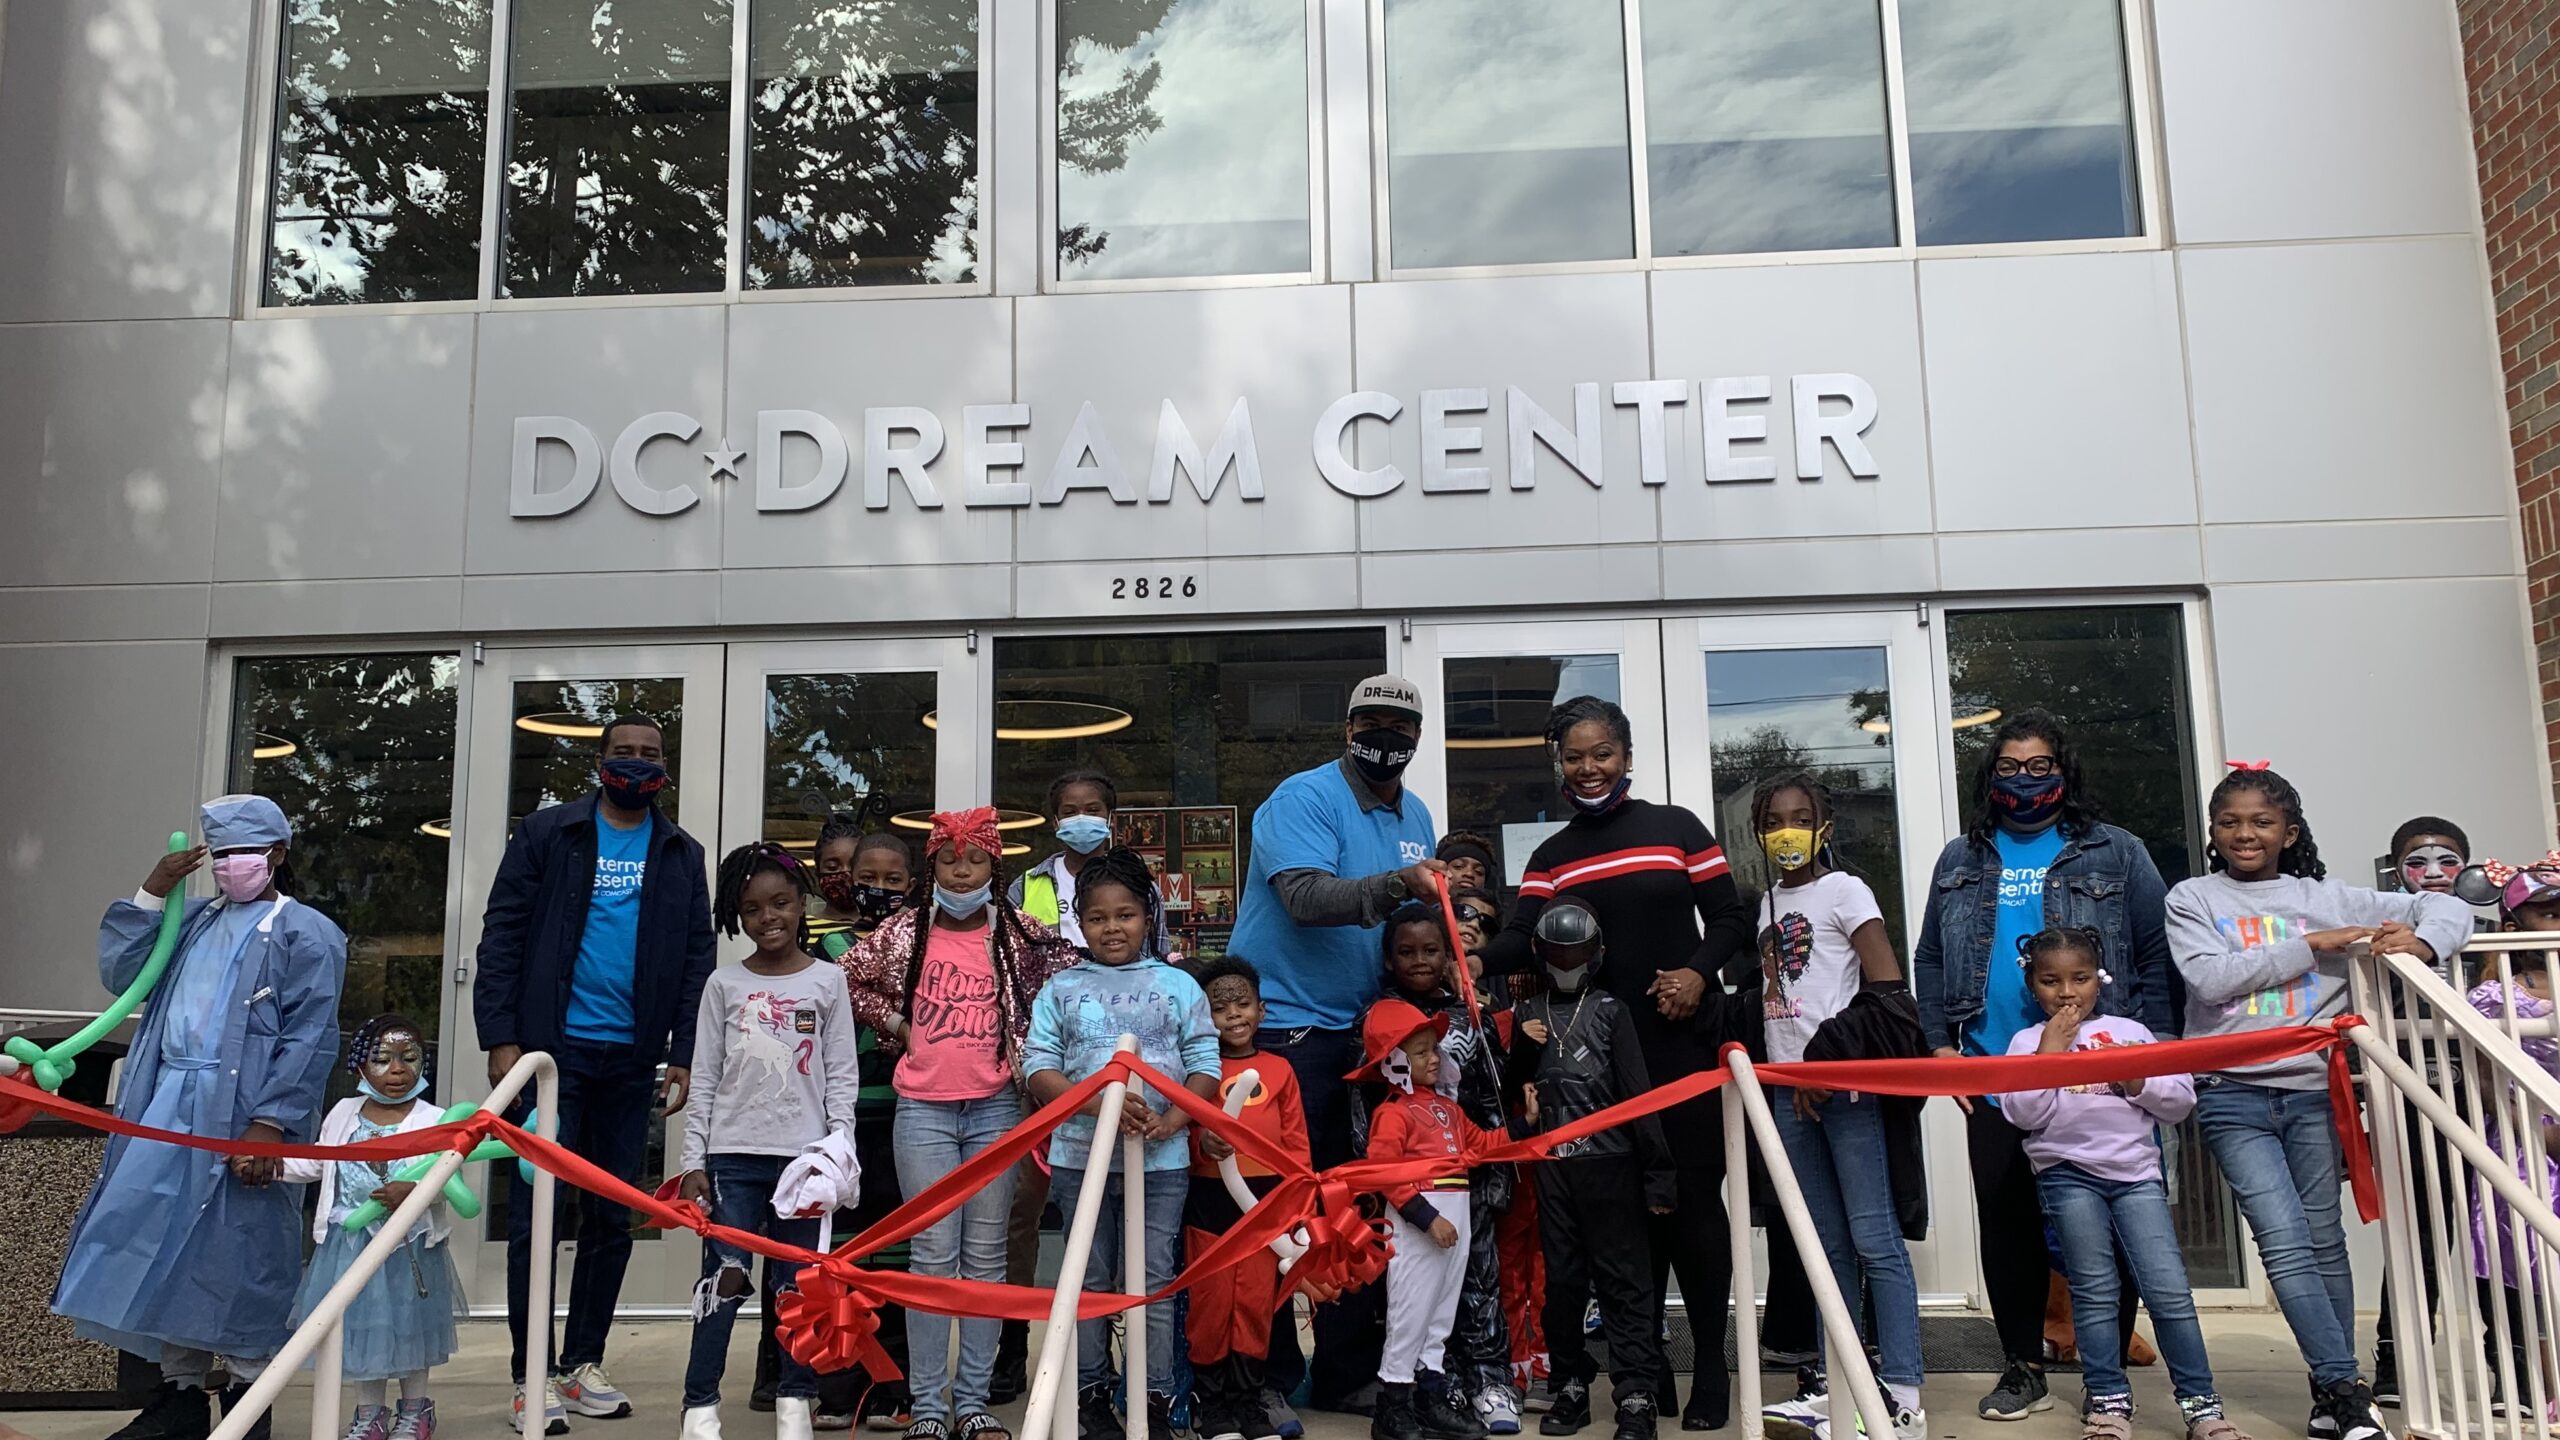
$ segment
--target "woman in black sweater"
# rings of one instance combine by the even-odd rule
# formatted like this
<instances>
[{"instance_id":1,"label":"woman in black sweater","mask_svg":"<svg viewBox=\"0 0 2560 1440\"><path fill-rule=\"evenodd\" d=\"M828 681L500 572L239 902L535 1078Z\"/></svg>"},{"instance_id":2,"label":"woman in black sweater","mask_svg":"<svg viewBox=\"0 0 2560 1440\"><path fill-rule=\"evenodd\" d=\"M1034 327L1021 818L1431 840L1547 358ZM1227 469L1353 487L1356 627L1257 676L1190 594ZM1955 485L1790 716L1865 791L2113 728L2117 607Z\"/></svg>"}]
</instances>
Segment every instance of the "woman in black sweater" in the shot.
<instances>
[{"instance_id":1,"label":"woman in black sweater","mask_svg":"<svg viewBox=\"0 0 2560 1440\"><path fill-rule=\"evenodd\" d=\"M1608 956L1596 981L1631 1012L1649 1078L1657 1086L1715 1066L1726 1041L1750 1041L1757 1032L1758 968L1750 912L1741 899L1720 844L1694 812L1628 796L1631 728L1616 704L1583 695L1554 708L1545 731L1573 817L1532 852L1508 923L1483 952L1489 974L1517 973L1533 968L1532 930L1548 900L1569 892L1597 912ZM1722 1186L1724 1167L1720 1106L1711 1096L1662 1111L1661 1123L1678 1175L1678 1202L1672 1213L1654 1218L1651 1240L1658 1295L1667 1270L1678 1274L1698 1359L1683 1429L1720 1429L1728 1417L1730 1380L1721 1363L1731 1274ZM1669 1375L1661 1393L1666 1410L1675 1399ZM1729 975L1743 988L1729 997L1722 982Z\"/></svg>"}]
</instances>

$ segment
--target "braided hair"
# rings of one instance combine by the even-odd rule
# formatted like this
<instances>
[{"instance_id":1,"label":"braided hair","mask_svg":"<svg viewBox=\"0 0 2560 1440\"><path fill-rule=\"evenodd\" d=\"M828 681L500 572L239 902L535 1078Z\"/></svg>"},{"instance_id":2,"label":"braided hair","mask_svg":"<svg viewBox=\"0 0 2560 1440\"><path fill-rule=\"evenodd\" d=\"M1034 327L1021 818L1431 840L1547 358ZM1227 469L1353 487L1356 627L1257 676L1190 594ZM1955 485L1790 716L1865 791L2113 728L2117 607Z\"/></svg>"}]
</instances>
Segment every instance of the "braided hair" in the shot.
<instances>
[{"instance_id":1,"label":"braided hair","mask_svg":"<svg viewBox=\"0 0 2560 1440\"><path fill-rule=\"evenodd\" d=\"M760 840L733 849L720 863L713 900L713 919L721 932L734 938L741 933L739 910L745 886L757 875L769 872L783 876L804 901L812 890L806 864L776 842ZM796 942L805 950L809 943L809 927L805 904Z\"/></svg>"},{"instance_id":2,"label":"braided hair","mask_svg":"<svg viewBox=\"0 0 2560 1440\"><path fill-rule=\"evenodd\" d=\"M2051 953L2083 953L2090 959L2094 967L2103 969L2105 957L2103 936L2096 928L2083 926L2053 926L2019 938L2017 943L2020 964L2031 971L2038 957Z\"/></svg>"},{"instance_id":3,"label":"braided hair","mask_svg":"<svg viewBox=\"0 0 2560 1440\"><path fill-rule=\"evenodd\" d=\"M1098 886L1117 885L1129 891L1137 900L1145 919L1145 946L1150 952L1161 927L1161 900L1152 870L1143 857L1122 846L1114 845L1093 856L1078 874L1076 891L1078 906Z\"/></svg>"},{"instance_id":4,"label":"braided hair","mask_svg":"<svg viewBox=\"0 0 2560 1440\"><path fill-rule=\"evenodd\" d=\"M2296 839L2279 853L2277 868L2279 874L2314 879L2326 879L2327 869L2320 857L2296 786L2270 768L2234 769L2219 782L2210 795L2207 808L2208 820L2233 795L2253 791L2281 812L2296 832ZM2220 872L2228 867L2218 848L2208 843L2209 870Z\"/></svg>"},{"instance_id":5,"label":"braided hair","mask_svg":"<svg viewBox=\"0 0 2560 1440\"><path fill-rule=\"evenodd\" d=\"M1033 940L1011 898L1000 844L990 855L990 906L995 912L989 926L987 944L993 979L999 1058L1009 1062L1015 1049L1013 1013L1021 969ZM933 901L933 871L930 858L916 873L913 908L916 914L900 1009L901 1021L912 1023L914 998L922 978L924 961L939 908Z\"/></svg>"},{"instance_id":6,"label":"braided hair","mask_svg":"<svg viewBox=\"0 0 2560 1440\"><path fill-rule=\"evenodd\" d=\"M1632 750L1632 730L1628 715L1619 705L1595 696L1581 694L1551 708L1544 730L1544 738L1551 748L1561 746L1567 734L1578 725L1595 720L1608 728L1623 748Z\"/></svg>"},{"instance_id":7,"label":"braided hair","mask_svg":"<svg viewBox=\"0 0 2560 1440\"><path fill-rule=\"evenodd\" d=\"M396 1033L405 1033L417 1038L422 1052L426 1051L428 1036L417 1023L399 1012L379 1014L366 1022L350 1037L341 1066L349 1074L359 1077L385 1036ZM422 1063L420 1079L425 1079L425 1067Z\"/></svg>"},{"instance_id":8,"label":"braided hair","mask_svg":"<svg viewBox=\"0 0 2560 1440\"><path fill-rule=\"evenodd\" d=\"M1766 819L1776 797L1789 790L1801 790L1811 800L1815 814L1814 828L1818 836L1824 826L1833 824L1833 809L1829 790L1808 770L1799 768L1764 778L1754 788L1749 811L1749 823L1767 886L1773 889L1782 877L1776 873L1763 848L1757 846L1757 837L1766 832ZM1816 860L1828 869L1853 873L1839 856L1833 840L1822 840L1816 852Z\"/></svg>"}]
</instances>

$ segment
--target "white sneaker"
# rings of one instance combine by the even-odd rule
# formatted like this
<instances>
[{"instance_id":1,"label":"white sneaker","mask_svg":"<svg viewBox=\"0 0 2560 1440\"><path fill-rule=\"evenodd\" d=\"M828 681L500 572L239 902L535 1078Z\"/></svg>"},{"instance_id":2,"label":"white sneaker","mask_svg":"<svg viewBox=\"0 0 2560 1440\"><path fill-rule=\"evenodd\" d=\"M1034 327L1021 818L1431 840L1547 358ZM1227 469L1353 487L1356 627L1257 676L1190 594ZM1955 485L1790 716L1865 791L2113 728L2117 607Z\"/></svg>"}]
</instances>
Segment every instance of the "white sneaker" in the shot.
<instances>
[{"instance_id":1,"label":"white sneaker","mask_svg":"<svg viewBox=\"0 0 2560 1440\"><path fill-rule=\"evenodd\" d=\"M813 1402L807 1398L777 1397L775 1404L775 1440L814 1440Z\"/></svg>"},{"instance_id":2,"label":"white sneaker","mask_svg":"<svg viewBox=\"0 0 2560 1440\"><path fill-rule=\"evenodd\" d=\"M686 1407L682 1414L679 1440L723 1440L719 1406L709 1406ZM779 1422L780 1407L785 1402L777 1401L777 1418Z\"/></svg>"},{"instance_id":3,"label":"white sneaker","mask_svg":"<svg viewBox=\"0 0 2560 1440\"><path fill-rule=\"evenodd\" d=\"M1762 1415L1764 1433L1768 1440L1828 1440L1831 1424L1827 1393L1815 1392L1764 1407Z\"/></svg>"},{"instance_id":4,"label":"white sneaker","mask_svg":"<svg viewBox=\"0 0 2560 1440\"><path fill-rule=\"evenodd\" d=\"M628 1397L616 1387L598 1363L589 1363L578 1367L557 1381L558 1391L566 1403L582 1416L597 1418L623 1418L632 1414L632 1407Z\"/></svg>"},{"instance_id":5,"label":"white sneaker","mask_svg":"<svg viewBox=\"0 0 2560 1440\"><path fill-rule=\"evenodd\" d=\"M1917 1407L1896 1410L1893 1420L1895 1440L1925 1440L1928 1434L1926 1410Z\"/></svg>"},{"instance_id":6,"label":"white sneaker","mask_svg":"<svg viewBox=\"0 0 2560 1440\"><path fill-rule=\"evenodd\" d=\"M544 1387L545 1415L544 1435L552 1436L565 1435L568 1430L566 1409L557 1383L547 1382ZM515 1389L514 1396L509 1415L509 1425L519 1434L524 1433L525 1387L519 1383Z\"/></svg>"},{"instance_id":7,"label":"white sneaker","mask_svg":"<svg viewBox=\"0 0 2560 1440\"><path fill-rule=\"evenodd\" d=\"M1480 1421L1491 1435L1500 1436L1519 1435L1522 1429L1520 1401L1506 1385L1490 1385L1474 1396L1473 1407Z\"/></svg>"}]
</instances>

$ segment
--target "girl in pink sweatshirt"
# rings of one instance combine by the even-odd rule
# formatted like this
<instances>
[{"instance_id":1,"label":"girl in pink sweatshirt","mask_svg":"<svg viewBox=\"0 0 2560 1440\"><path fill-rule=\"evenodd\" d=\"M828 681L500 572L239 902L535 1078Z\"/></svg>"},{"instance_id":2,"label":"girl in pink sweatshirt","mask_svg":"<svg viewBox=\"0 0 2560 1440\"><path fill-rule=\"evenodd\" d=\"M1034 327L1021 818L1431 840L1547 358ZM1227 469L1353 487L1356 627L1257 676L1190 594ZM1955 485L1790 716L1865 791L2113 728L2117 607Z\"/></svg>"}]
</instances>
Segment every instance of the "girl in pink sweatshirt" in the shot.
<instances>
[{"instance_id":1,"label":"girl in pink sweatshirt","mask_svg":"<svg viewBox=\"0 0 2560 1440\"><path fill-rule=\"evenodd\" d=\"M2174 1230L2164 1180L2158 1126L2181 1121L2196 1105L2191 1077L2175 1074L2117 1082L2005 1093L1997 1097L2004 1117L2027 1134L2023 1148L2035 1169L2044 1209L2056 1231L2070 1288L2085 1392L2084 1440L2128 1440L2135 1406L2121 1362L2119 1248L2142 1300L2149 1309L2189 1440L2248 1440L2225 1416L2217 1394ZM2031 993L2049 1017L2045 1024L2019 1030L2008 1047L2009 1055L2060 1055L2106 1047L2154 1043L2154 1035L2136 1019L2098 1014L2099 993L2106 982L2102 936L2090 928L2049 928L2019 942Z\"/></svg>"}]
</instances>

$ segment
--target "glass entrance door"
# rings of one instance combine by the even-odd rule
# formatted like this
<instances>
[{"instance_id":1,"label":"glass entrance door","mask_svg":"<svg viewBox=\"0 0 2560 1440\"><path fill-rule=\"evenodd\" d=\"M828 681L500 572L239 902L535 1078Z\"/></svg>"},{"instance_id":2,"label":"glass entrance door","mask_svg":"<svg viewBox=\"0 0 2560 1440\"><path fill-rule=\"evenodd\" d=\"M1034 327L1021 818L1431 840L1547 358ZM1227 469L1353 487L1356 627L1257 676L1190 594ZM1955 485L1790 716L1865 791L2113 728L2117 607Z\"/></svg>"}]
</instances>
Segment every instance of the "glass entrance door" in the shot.
<instances>
[{"instance_id":1,"label":"glass entrance door","mask_svg":"<svg viewBox=\"0 0 2560 1440\"><path fill-rule=\"evenodd\" d=\"M1669 757L1672 798L1704 815L1725 845L1746 898L1755 901L1771 884L1748 820L1753 791L1763 780L1809 771L1831 796L1835 845L1843 861L1872 886L1906 976L1931 869L1944 837L1928 636L1912 610L1836 614L1670 619L1662 622L1664 693L1670 733L1683 739ZM1974 1295L1978 1246L1973 1225L1944 1218L1970 1215L1970 1182L1961 1114L1951 1105L1931 1103L1922 1112L1933 1225L1929 1240L1912 1245L1915 1276L1925 1305L1965 1304Z\"/></svg>"},{"instance_id":2,"label":"glass entrance door","mask_svg":"<svg viewBox=\"0 0 2560 1440\"><path fill-rule=\"evenodd\" d=\"M661 726L672 783L659 799L660 808L717 855L722 729L722 646L688 646L489 650L473 677L471 712L461 760L469 777L457 833L463 864L461 940L450 1011L455 1016L444 1093L448 1099L476 1099L488 1090L472 1007L472 982L490 888L515 827L534 810L576 799L593 790L602 725L616 716L647 716ZM699 1270L699 1251L690 1240L638 1228L622 1295L625 1310L680 1310ZM493 1165L483 1216L454 1247L474 1312L504 1314L509 1187ZM641 1188L652 1189L662 1180L666 1150L679 1120L652 1127ZM574 1202L563 1196L563 1236L573 1235ZM560 1297L565 1302L572 1244L563 1248Z\"/></svg>"}]
</instances>

